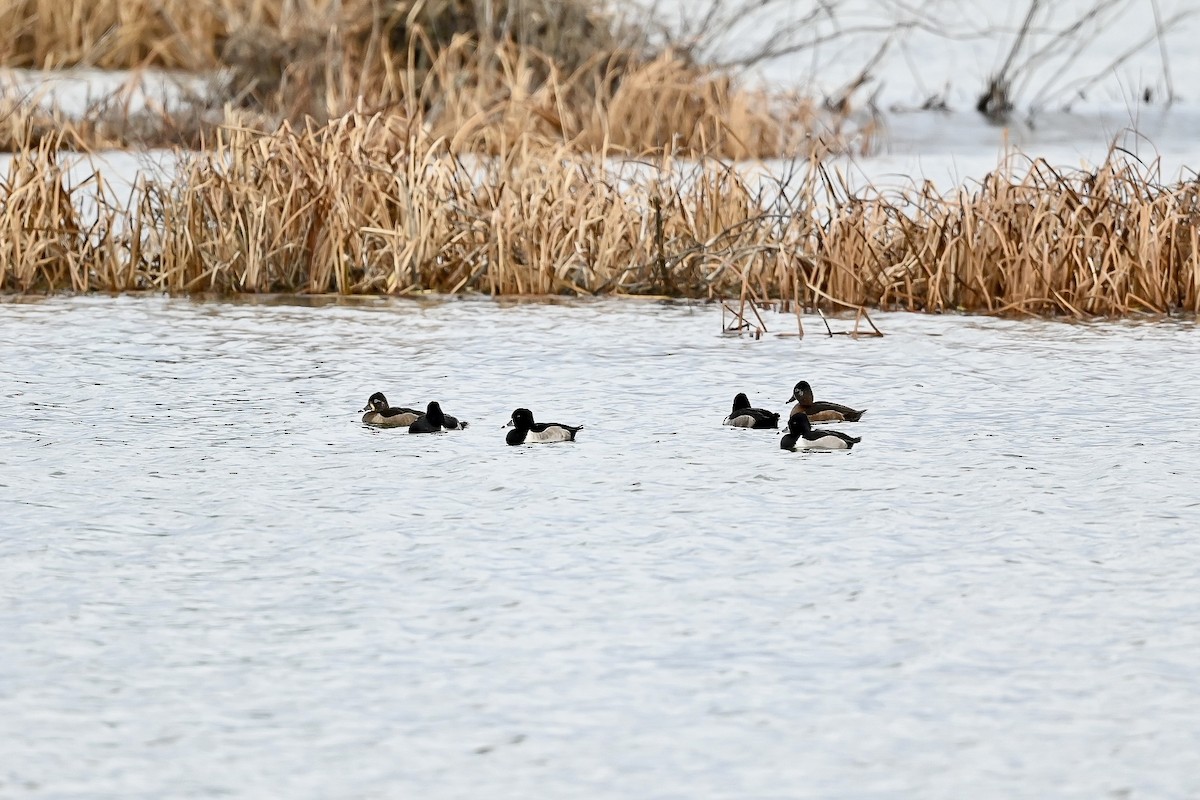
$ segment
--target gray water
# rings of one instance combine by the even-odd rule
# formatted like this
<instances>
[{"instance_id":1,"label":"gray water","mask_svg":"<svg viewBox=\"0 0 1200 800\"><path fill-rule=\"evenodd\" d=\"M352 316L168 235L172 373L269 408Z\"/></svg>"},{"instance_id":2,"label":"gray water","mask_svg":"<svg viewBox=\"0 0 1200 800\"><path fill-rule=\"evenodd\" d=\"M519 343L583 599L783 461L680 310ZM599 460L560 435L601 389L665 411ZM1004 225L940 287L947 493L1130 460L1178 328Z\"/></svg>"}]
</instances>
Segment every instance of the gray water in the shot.
<instances>
[{"instance_id":1,"label":"gray water","mask_svg":"<svg viewBox=\"0 0 1200 800\"><path fill-rule=\"evenodd\" d=\"M723 338L714 307L636 303L507 306L485 301L324 305L221 304L159 299L64 298L0 306L0 797L585 798L1008 798L1197 797L1200 793L1200 538L1199 338L1191 321L1089 324L878 314L885 338ZM720 427L737 390L777 411L802 377L824 398L867 407L853 452L794 454L778 450L778 433ZM435 400L473 424L465 431L424 437L362 427L357 411L375 389L399 405ZM517 404L546 420L586 425L576 444L506 448L501 427Z\"/></svg>"}]
</instances>

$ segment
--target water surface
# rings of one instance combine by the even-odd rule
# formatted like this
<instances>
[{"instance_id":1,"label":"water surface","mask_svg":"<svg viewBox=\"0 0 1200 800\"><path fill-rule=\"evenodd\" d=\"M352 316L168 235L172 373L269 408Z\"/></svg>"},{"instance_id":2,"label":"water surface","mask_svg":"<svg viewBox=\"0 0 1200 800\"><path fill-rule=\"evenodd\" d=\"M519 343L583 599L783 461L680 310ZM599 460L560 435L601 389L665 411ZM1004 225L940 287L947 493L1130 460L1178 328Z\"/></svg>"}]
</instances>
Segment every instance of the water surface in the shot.
<instances>
[{"instance_id":1,"label":"water surface","mask_svg":"<svg viewBox=\"0 0 1200 800\"><path fill-rule=\"evenodd\" d=\"M635 303L504 305L482 301L299 306L133 298L64 298L0 307L0 797L842 798L1195 797L1200 791L1194 760L1200 741L1199 514L1200 340L1191 321L1085 324L878 314L886 338L722 338L717 308ZM868 408L852 453L792 454L778 450L776 433L720 427L735 392L777 411L802 377L821 397ZM375 389L402 405L436 400L473 424L465 432L421 437L360 426L357 411ZM501 426L517 404L545 420L586 425L575 445L504 447Z\"/></svg>"}]
</instances>

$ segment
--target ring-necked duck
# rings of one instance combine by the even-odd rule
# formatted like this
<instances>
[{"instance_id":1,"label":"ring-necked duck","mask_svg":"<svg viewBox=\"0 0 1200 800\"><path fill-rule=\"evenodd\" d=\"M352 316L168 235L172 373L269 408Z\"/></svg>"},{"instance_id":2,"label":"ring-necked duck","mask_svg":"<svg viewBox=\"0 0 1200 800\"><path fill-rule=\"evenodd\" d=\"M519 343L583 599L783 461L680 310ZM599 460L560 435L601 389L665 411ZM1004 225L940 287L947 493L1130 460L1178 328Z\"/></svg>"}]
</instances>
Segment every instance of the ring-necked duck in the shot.
<instances>
[{"instance_id":1,"label":"ring-necked duck","mask_svg":"<svg viewBox=\"0 0 1200 800\"><path fill-rule=\"evenodd\" d=\"M747 396L743 393L738 393L734 399L731 413L722 423L735 427L769 429L778 427L779 414L758 408L752 408Z\"/></svg>"},{"instance_id":2,"label":"ring-necked duck","mask_svg":"<svg viewBox=\"0 0 1200 800\"><path fill-rule=\"evenodd\" d=\"M860 437L853 437L841 432L826 430L814 430L808 417L803 414L795 414L789 419L787 431L783 436L780 443L781 449L794 451L805 449L838 450L848 450L861 441Z\"/></svg>"},{"instance_id":3,"label":"ring-necked duck","mask_svg":"<svg viewBox=\"0 0 1200 800\"><path fill-rule=\"evenodd\" d=\"M582 429L582 426L571 426L558 423L535 423L531 410L524 408L517 408L512 413L510 421L503 427L511 427L515 429L507 433L506 440L508 445L519 445L526 442L535 443L573 442L578 431Z\"/></svg>"},{"instance_id":4,"label":"ring-necked duck","mask_svg":"<svg viewBox=\"0 0 1200 800\"><path fill-rule=\"evenodd\" d=\"M839 404L827 402L814 402L813 393L809 383L805 381L801 381L795 385L793 393L787 402L796 401L796 405L792 408L790 415L804 414L813 422L846 421L855 422L859 420L866 410L856 410Z\"/></svg>"},{"instance_id":5,"label":"ring-necked duck","mask_svg":"<svg viewBox=\"0 0 1200 800\"><path fill-rule=\"evenodd\" d=\"M433 433L445 430L460 430L467 427L467 423L445 414L442 410L438 402L434 401L428 404L426 412L412 423L408 429L408 433Z\"/></svg>"},{"instance_id":6,"label":"ring-necked duck","mask_svg":"<svg viewBox=\"0 0 1200 800\"><path fill-rule=\"evenodd\" d=\"M369 398L367 406L362 409L365 413L361 419L364 424L382 427L407 427L417 420L421 415L420 411L404 407L390 407L385 396L382 392L376 392Z\"/></svg>"}]
</instances>

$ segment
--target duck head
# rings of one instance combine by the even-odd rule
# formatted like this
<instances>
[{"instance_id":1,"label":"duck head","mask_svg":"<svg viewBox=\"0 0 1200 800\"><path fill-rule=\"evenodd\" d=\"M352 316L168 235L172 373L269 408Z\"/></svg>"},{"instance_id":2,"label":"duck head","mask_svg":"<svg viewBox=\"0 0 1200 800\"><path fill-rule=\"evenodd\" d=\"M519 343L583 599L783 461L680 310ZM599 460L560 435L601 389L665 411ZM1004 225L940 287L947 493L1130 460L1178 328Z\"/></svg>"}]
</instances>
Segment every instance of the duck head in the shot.
<instances>
[{"instance_id":1,"label":"duck head","mask_svg":"<svg viewBox=\"0 0 1200 800\"><path fill-rule=\"evenodd\" d=\"M512 413L510 421L504 427L513 427L519 430L529 430L535 422L531 411L526 408L517 408Z\"/></svg>"},{"instance_id":2,"label":"duck head","mask_svg":"<svg viewBox=\"0 0 1200 800\"><path fill-rule=\"evenodd\" d=\"M807 381L800 381L795 385L793 393L787 402L794 401L803 405L810 405L813 401L813 395L811 387Z\"/></svg>"},{"instance_id":3,"label":"duck head","mask_svg":"<svg viewBox=\"0 0 1200 800\"><path fill-rule=\"evenodd\" d=\"M802 413L798 413L790 417L787 428L789 433L799 436L811 432L812 428L810 421L806 415Z\"/></svg>"},{"instance_id":4,"label":"duck head","mask_svg":"<svg viewBox=\"0 0 1200 800\"><path fill-rule=\"evenodd\" d=\"M438 402L434 401L429 403L427 407L426 416L431 423L440 426L444 426L445 420L445 416Z\"/></svg>"}]
</instances>

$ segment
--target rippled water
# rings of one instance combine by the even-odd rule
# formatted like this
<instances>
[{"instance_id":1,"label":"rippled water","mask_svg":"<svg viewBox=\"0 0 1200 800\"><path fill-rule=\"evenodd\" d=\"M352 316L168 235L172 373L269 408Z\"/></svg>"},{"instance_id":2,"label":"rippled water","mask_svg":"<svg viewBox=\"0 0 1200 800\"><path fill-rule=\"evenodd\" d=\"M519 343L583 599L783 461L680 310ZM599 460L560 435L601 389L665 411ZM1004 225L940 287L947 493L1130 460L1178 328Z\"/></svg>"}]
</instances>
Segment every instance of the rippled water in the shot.
<instances>
[{"instance_id":1,"label":"rippled water","mask_svg":"<svg viewBox=\"0 0 1200 800\"><path fill-rule=\"evenodd\" d=\"M1085 325L879 314L883 340L721 337L718 309L638 303L502 306L485 301L313 306L90 298L0 306L0 797L841 798L1194 797L1200 794L1200 632L1199 339L1191 322ZM827 398L869 407L852 453L786 454L775 433L720 428L735 391L777 410L801 377ZM474 424L463 432L422 437L361 427L357 411L376 389L407 405L434 399ZM576 445L504 447L501 427L514 405L529 405L541 419L586 425Z\"/></svg>"}]
</instances>

